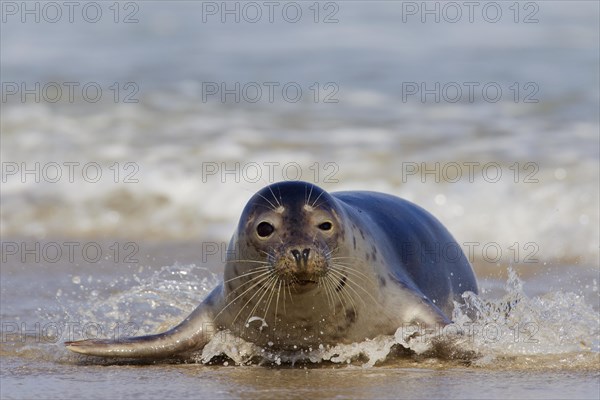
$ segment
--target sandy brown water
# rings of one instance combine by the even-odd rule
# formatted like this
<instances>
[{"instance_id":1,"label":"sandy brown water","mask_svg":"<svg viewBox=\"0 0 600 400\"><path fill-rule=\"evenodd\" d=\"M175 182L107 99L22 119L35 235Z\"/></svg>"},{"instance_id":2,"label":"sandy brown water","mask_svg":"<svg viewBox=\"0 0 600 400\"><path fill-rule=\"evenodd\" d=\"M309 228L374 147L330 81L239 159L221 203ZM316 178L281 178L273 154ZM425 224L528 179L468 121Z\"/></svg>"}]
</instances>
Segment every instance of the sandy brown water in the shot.
<instances>
[{"instance_id":1,"label":"sandy brown water","mask_svg":"<svg viewBox=\"0 0 600 400\"><path fill-rule=\"evenodd\" d=\"M32 364L16 358L3 360L2 398L125 398L129 399L222 398L258 399L279 398L416 398L450 398L454 399L497 398L578 398L598 398L598 371L550 371L496 370L418 365L389 366L366 369L355 367L274 369L255 366L233 367L216 367L194 365L99 366L71 365L42 362Z\"/></svg>"}]
</instances>

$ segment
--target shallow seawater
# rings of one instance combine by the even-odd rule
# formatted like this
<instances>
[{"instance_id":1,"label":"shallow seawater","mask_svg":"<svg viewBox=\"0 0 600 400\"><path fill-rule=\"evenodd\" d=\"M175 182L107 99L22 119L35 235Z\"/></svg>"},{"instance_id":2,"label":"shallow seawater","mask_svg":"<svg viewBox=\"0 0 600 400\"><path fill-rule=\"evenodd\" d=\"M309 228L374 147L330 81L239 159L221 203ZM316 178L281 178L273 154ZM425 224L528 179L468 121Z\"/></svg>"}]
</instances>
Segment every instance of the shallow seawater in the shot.
<instances>
[{"instance_id":1,"label":"shallow seawater","mask_svg":"<svg viewBox=\"0 0 600 400\"><path fill-rule=\"evenodd\" d=\"M449 368L426 365L408 365L370 369L347 367L326 367L315 369L272 369L260 367L211 367L195 365L179 365L121 366L117 367L58 365L51 363L39 363L36 368L24 365L21 360L7 359L7 365L12 371L4 376L3 398L192 398L237 398L260 399L279 398L444 398L467 399L512 397L517 398L597 398L598 388L598 372L548 371L501 371L473 369L459 367ZM28 377L36 380L36 385L24 385Z\"/></svg>"},{"instance_id":2,"label":"shallow seawater","mask_svg":"<svg viewBox=\"0 0 600 400\"><path fill-rule=\"evenodd\" d=\"M194 308L218 281L223 267L213 260L201 261L193 243L157 243L141 246L137 263L126 265L110 259L93 264L81 259L54 264L10 262L4 264L2 284L2 398L182 398L261 398L284 397L357 398L505 398L507 394L519 398L597 398L600 374L600 355L598 303L598 286L595 268L556 266L559 275L570 278L556 284L556 271L516 266L497 266L494 275L478 267L482 294L465 299L478 313L468 316L457 307L453 320L463 330L450 329L413 336L409 327L401 327L394 336L382 336L365 342L319 349L303 353L282 353L258 348L228 334L217 335L204 350L186 358L154 362L100 359L72 354L63 347L62 341L75 338L161 331L176 323ZM109 247L110 242L96 242Z\"/></svg>"}]
</instances>

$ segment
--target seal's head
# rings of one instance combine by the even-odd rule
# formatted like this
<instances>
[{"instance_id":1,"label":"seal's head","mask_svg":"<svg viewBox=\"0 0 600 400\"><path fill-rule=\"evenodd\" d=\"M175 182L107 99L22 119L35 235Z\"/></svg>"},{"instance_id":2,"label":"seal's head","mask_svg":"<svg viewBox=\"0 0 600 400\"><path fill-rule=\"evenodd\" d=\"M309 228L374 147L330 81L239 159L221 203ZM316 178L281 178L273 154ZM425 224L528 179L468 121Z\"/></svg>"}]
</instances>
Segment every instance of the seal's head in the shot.
<instances>
[{"instance_id":1,"label":"seal's head","mask_svg":"<svg viewBox=\"0 0 600 400\"><path fill-rule=\"evenodd\" d=\"M305 293L317 287L320 278L327 274L331 260L331 256L338 246L339 240L344 234L341 218L341 211L334 198L322 189L310 183L295 181L288 181L274 184L266 187L257 193L250 199L241 216L237 232L238 236L237 240L241 242L243 259L264 260L266 268L270 268L280 279L297 293Z\"/></svg>"}]
</instances>

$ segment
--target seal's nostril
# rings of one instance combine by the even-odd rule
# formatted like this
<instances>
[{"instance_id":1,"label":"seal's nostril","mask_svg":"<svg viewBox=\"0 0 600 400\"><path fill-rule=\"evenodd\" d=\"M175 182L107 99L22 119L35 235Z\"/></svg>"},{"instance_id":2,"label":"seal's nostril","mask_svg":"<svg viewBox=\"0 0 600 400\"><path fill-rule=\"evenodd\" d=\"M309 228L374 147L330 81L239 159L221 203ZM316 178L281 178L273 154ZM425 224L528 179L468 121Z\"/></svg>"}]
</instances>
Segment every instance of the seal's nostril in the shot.
<instances>
[{"instance_id":1,"label":"seal's nostril","mask_svg":"<svg viewBox=\"0 0 600 400\"><path fill-rule=\"evenodd\" d=\"M310 249L306 248L308 249L304 249L302 253L302 257L305 263L309 262L308 261L310 250Z\"/></svg>"},{"instance_id":2,"label":"seal's nostril","mask_svg":"<svg viewBox=\"0 0 600 400\"><path fill-rule=\"evenodd\" d=\"M293 250L291 250L291 252L293 256L297 263L300 263L301 259L301 255L299 251L295 249Z\"/></svg>"}]
</instances>

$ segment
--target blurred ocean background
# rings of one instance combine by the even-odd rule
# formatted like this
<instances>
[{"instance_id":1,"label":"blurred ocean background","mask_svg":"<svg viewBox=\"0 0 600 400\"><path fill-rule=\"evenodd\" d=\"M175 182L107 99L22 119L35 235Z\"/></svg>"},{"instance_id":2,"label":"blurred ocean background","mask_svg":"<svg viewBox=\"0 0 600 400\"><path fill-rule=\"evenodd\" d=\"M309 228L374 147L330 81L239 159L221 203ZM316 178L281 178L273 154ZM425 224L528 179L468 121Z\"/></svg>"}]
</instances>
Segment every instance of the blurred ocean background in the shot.
<instances>
[{"instance_id":1,"label":"blurred ocean background","mask_svg":"<svg viewBox=\"0 0 600 400\"><path fill-rule=\"evenodd\" d=\"M57 14L43 2L26 2L29 8L40 7L40 22L22 11L23 2L3 2L0 37L2 94L0 130L2 168L0 228L3 243L93 242L139 244L138 260L44 263L3 246L1 305L2 323L83 319L114 322L135 321L151 331L189 311L214 284L222 267L215 259L205 260L199 242L227 242L248 199L260 188L277 180L299 178L331 190L378 190L415 201L439 218L467 250L476 243L472 259L485 293L501 298L504 292L529 296L523 316L545 326L545 346L525 350L501 344L485 353L486 366L524 354L553 355L566 340L569 353L579 346L585 355L547 361L555 369L574 363L587 372L550 375L550 380L578 382L580 393L567 386L546 387L546 376L493 375L490 388L507 384L519 398L523 384L531 383L533 397L573 395L597 397L600 164L599 2L591 1L482 2L478 2L469 21L469 8L458 2L461 18L445 2L344 1L334 2L295 2L282 14L287 2L277 3L270 22L269 9L261 2L256 2L263 15L254 23L256 7L246 2L139 1L95 3L102 16L93 24L82 17L83 1L69 22L66 6L57 22L48 22ZM4 396L16 398L39 394L30 383L45 369L57 375L66 367L79 383L98 371L73 367L75 357L56 347L2 342ZM208 388L206 395L241 398L248 383L234 372L218 371L203 378L229 381L231 391ZM398 392L382 381L345 395L394 397ZM181 370L153 370L156 388ZM515 280L505 283L513 265L525 281L525 293ZM46 382L57 396L67 387L58 377ZM175 393L186 394L190 383L177 381ZM291 377L282 392L305 384ZM520 359L516 369L545 363ZM458 390L451 397L477 397L478 393ZM439 8L439 22L421 7ZM486 244L502 251L499 256L481 251ZM239 22L222 8L239 9ZM220 90L237 88L238 99ZM93 102L95 88L101 88L102 98ZM430 393L435 398L446 393L439 387ZM487 393L492 397L508 393L499 389ZM132 377L119 376L128 385L138 378ZM72 102L65 82L74 87ZM358 379L348 371L347 383Z\"/></svg>"}]
</instances>

